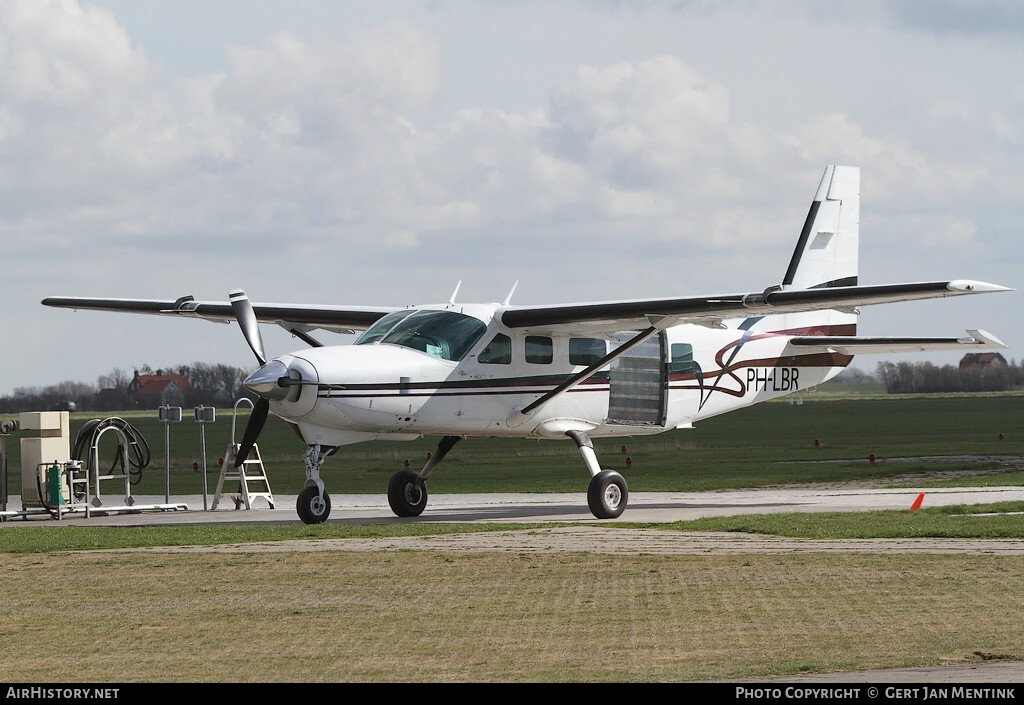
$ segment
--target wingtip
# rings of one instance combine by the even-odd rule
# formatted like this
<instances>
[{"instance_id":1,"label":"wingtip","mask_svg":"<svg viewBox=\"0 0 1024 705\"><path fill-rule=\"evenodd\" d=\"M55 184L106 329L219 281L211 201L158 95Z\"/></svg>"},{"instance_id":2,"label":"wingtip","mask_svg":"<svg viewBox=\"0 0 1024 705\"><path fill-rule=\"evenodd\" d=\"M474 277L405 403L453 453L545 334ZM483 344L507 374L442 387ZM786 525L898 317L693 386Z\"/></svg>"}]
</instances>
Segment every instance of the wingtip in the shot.
<instances>
[{"instance_id":1,"label":"wingtip","mask_svg":"<svg viewBox=\"0 0 1024 705\"><path fill-rule=\"evenodd\" d=\"M966 331L975 344L990 348L1008 348L1008 346L1000 340L986 331L978 329Z\"/></svg>"},{"instance_id":2,"label":"wingtip","mask_svg":"<svg viewBox=\"0 0 1024 705\"><path fill-rule=\"evenodd\" d=\"M986 282L971 280L955 280L948 282L947 287L950 291L965 293L985 293L1007 291L1014 291L1012 288Z\"/></svg>"}]
</instances>

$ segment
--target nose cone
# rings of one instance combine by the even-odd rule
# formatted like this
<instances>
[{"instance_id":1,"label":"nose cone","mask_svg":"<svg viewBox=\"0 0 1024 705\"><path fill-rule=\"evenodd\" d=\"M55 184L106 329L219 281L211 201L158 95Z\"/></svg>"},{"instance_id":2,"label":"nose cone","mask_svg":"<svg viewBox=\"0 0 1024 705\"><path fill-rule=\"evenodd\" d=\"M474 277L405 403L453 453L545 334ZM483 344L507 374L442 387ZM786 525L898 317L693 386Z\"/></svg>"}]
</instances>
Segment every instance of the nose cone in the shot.
<instances>
[{"instance_id":1,"label":"nose cone","mask_svg":"<svg viewBox=\"0 0 1024 705\"><path fill-rule=\"evenodd\" d=\"M284 400L288 393L288 387L279 384L279 380L283 377L288 378L288 368L284 363L278 360L272 360L252 373L243 381L243 385L250 391L262 398L274 401Z\"/></svg>"}]
</instances>

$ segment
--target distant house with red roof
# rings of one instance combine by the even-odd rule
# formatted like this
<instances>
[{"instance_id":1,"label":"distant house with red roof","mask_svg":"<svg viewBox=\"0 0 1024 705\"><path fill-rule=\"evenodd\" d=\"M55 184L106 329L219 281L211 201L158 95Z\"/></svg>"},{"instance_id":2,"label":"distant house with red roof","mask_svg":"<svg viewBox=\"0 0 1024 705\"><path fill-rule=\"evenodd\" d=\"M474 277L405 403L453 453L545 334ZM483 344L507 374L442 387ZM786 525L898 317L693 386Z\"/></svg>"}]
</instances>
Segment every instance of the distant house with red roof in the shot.
<instances>
[{"instance_id":1,"label":"distant house with red roof","mask_svg":"<svg viewBox=\"0 0 1024 705\"><path fill-rule=\"evenodd\" d=\"M994 352L986 352L982 353L966 353L959 363L960 370L971 369L979 369L984 370L1002 368L1007 367L1007 361L1000 353Z\"/></svg>"},{"instance_id":2,"label":"distant house with red roof","mask_svg":"<svg viewBox=\"0 0 1024 705\"><path fill-rule=\"evenodd\" d=\"M141 375L136 371L133 379L128 385L128 394L130 402L137 407L147 409L155 409L163 405L176 406L183 406L185 402L185 392L190 386L187 379L183 375L173 374L166 374L161 370L157 370L155 374Z\"/></svg>"}]
</instances>

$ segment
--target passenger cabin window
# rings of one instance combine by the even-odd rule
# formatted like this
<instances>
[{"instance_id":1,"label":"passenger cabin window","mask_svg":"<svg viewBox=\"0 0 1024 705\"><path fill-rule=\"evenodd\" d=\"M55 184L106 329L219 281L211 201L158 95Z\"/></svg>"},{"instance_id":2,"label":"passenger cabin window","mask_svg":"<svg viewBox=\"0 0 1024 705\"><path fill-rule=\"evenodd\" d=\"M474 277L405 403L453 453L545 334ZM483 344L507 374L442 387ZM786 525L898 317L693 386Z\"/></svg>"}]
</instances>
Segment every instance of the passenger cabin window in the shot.
<instances>
[{"instance_id":1,"label":"passenger cabin window","mask_svg":"<svg viewBox=\"0 0 1024 705\"><path fill-rule=\"evenodd\" d=\"M510 364L512 359L512 345L510 337L500 333L495 336L479 354L477 360L483 364Z\"/></svg>"},{"instance_id":2,"label":"passenger cabin window","mask_svg":"<svg viewBox=\"0 0 1024 705\"><path fill-rule=\"evenodd\" d=\"M525 358L528 363L539 364L550 364L553 360L553 345L551 337L541 336L526 336L525 341Z\"/></svg>"},{"instance_id":3,"label":"passenger cabin window","mask_svg":"<svg viewBox=\"0 0 1024 705\"><path fill-rule=\"evenodd\" d=\"M673 343L670 349L671 359L669 369L670 373L681 374L692 373L694 370L693 349L691 344L683 343Z\"/></svg>"},{"instance_id":4,"label":"passenger cabin window","mask_svg":"<svg viewBox=\"0 0 1024 705\"><path fill-rule=\"evenodd\" d=\"M570 338L569 345L569 363L575 365L583 365L588 366L594 364L605 356L607 351L607 347L605 341L601 339L589 338Z\"/></svg>"},{"instance_id":5,"label":"passenger cabin window","mask_svg":"<svg viewBox=\"0 0 1024 705\"><path fill-rule=\"evenodd\" d=\"M355 341L354 345L377 344L392 344L421 351L439 358L456 362L462 360L487 329L484 322L476 318L451 311L435 310L402 310L390 313L379 319Z\"/></svg>"}]
</instances>

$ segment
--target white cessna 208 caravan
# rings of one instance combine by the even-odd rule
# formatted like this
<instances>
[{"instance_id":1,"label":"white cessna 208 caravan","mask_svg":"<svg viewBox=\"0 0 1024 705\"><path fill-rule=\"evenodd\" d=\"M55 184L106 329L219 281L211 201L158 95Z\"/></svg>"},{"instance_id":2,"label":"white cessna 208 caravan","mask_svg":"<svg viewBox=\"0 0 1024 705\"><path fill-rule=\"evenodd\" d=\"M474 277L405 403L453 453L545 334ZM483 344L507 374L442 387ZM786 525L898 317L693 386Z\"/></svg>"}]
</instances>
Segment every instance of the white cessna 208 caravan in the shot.
<instances>
[{"instance_id":1,"label":"white cessna 208 caravan","mask_svg":"<svg viewBox=\"0 0 1024 705\"><path fill-rule=\"evenodd\" d=\"M860 169L846 166L827 166L782 281L759 292L537 306L496 304L445 303L403 308L252 303L241 290L230 291L230 302L195 301L191 296L168 300L49 297L41 303L56 307L177 316L237 322L261 366L243 382L258 397L237 453L236 466L250 453L270 412L291 424L306 444L306 480L297 502L297 513L305 524L326 521L332 504L320 476L320 465L341 446L378 439L410 440L426 435L441 435L439 446L422 469L397 471L388 485L389 504L398 517L420 516L427 503L427 479L458 440L469 437L570 438L576 445L591 476L587 503L596 518L618 518L628 503L627 483L620 473L601 468L590 438L652 434L693 426L694 422L823 383L840 373L857 354L1006 347L999 340L977 329L953 338L856 337L858 306L1010 290L999 285L967 280L863 286L858 284ZM258 326L259 322L279 324L310 347L267 360ZM324 345L308 334L315 329L349 333L364 331L351 345Z\"/></svg>"}]
</instances>

